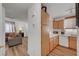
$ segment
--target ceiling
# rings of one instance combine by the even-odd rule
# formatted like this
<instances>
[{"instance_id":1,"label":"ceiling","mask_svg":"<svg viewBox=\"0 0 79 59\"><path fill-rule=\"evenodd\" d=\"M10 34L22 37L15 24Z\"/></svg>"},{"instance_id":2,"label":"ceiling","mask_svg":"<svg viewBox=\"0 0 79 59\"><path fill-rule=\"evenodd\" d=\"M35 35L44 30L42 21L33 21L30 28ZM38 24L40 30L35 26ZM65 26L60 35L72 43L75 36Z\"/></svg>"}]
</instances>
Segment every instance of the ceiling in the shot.
<instances>
[{"instance_id":1,"label":"ceiling","mask_svg":"<svg viewBox=\"0 0 79 59\"><path fill-rule=\"evenodd\" d=\"M22 20L27 21L28 11L27 12L28 8L33 4L29 3L3 3L3 7L5 8L5 16L10 18Z\"/></svg>"},{"instance_id":2,"label":"ceiling","mask_svg":"<svg viewBox=\"0 0 79 59\"><path fill-rule=\"evenodd\" d=\"M43 5L47 7L47 11L50 16L54 18L58 18L62 17L67 16L75 15L75 3L44 3ZM72 11L71 12L71 10L72 10Z\"/></svg>"},{"instance_id":3,"label":"ceiling","mask_svg":"<svg viewBox=\"0 0 79 59\"><path fill-rule=\"evenodd\" d=\"M27 21L28 11L27 12L28 8L33 4L31 3L3 3L3 7L5 8L5 13L6 17L13 18L13 19L17 19ZM73 9L71 8L75 8L75 4L73 3L44 3L43 5L47 6L47 11L49 15L53 18L57 18L70 15L75 15L75 9ZM70 11L67 10L71 9L73 10L71 14ZM41 8L41 7L40 6L40 8Z\"/></svg>"}]
</instances>

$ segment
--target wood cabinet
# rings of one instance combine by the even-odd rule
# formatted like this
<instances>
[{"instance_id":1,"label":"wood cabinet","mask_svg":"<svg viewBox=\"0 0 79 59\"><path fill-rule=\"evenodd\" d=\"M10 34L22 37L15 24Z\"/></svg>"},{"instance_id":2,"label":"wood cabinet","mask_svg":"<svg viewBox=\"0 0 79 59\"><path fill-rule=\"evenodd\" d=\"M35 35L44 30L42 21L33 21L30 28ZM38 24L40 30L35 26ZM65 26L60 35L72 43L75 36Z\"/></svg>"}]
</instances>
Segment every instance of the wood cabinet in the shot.
<instances>
[{"instance_id":1,"label":"wood cabinet","mask_svg":"<svg viewBox=\"0 0 79 59\"><path fill-rule=\"evenodd\" d=\"M64 27L64 20L57 21L59 22L59 29L63 29Z\"/></svg>"},{"instance_id":2,"label":"wood cabinet","mask_svg":"<svg viewBox=\"0 0 79 59\"><path fill-rule=\"evenodd\" d=\"M53 51L52 50L54 46L53 45L54 42L52 37L50 40L50 46L49 51Z\"/></svg>"},{"instance_id":3,"label":"wood cabinet","mask_svg":"<svg viewBox=\"0 0 79 59\"><path fill-rule=\"evenodd\" d=\"M59 22L57 21L53 21L53 28L55 29L59 29Z\"/></svg>"},{"instance_id":4,"label":"wood cabinet","mask_svg":"<svg viewBox=\"0 0 79 59\"><path fill-rule=\"evenodd\" d=\"M49 17L48 14L43 11L41 13L41 55L44 56L48 55L49 51L49 42L50 38L49 40L49 34L47 30L48 25L47 27Z\"/></svg>"},{"instance_id":5,"label":"wood cabinet","mask_svg":"<svg viewBox=\"0 0 79 59\"><path fill-rule=\"evenodd\" d=\"M76 49L77 49L77 41L76 37L70 36L69 37L69 48Z\"/></svg>"},{"instance_id":6,"label":"wood cabinet","mask_svg":"<svg viewBox=\"0 0 79 59\"><path fill-rule=\"evenodd\" d=\"M56 36L50 39L50 51L52 51L52 49L53 49L57 46L59 45L59 36Z\"/></svg>"},{"instance_id":7,"label":"wood cabinet","mask_svg":"<svg viewBox=\"0 0 79 59\"><path fill-rule=\"evenodd\" d=\"M55 36L57 37L54 37L53 44L53 50L59 43L59 36Z\"/></svg>"},{"instance_id":8,"label":"wood cabinet","mask_svg":"<svg viewBox=\"0 0 79 59\"><path fill-rule=\"evenodd\" d=\"M58 21L53 21L53 28L56 29L63 29L64 27L64 20L60 20Z\"/></svg>"}]
</instances>

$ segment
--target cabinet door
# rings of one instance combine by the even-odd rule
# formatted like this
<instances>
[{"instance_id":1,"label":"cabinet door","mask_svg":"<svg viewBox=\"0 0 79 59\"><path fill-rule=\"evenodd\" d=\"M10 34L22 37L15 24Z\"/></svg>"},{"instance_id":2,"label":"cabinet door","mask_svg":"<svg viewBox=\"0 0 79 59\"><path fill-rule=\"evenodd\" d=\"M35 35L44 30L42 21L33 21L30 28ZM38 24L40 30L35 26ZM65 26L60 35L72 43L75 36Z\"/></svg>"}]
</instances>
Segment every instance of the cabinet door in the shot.
<instances>
[{"instance_id":1,"label":"cabinet door","mask_svg":"<svg viewBox=\"0 0 79 59\"><path fill-rule=\"evenodd\" d=\"M76 37L69 36L69 48L76 49L77 49L77 44Z\"/></svg>"},{"instance_id":2,"label":"cabinet door","mask_svg":"<svg viewBox=\"0 0 79 59\"><path fill-rule=\"evenodd\" d=\"M63 29L64 27L64 20L60 20L59 23L59 29Z\"/></svg>"},{"instance_id":3,"label":"cabinet door","mask_svg":"<svg viewBox=\"0 0 79 59\"><path fill-rule=\"evenodd\" d=\"M41 52L43 56L48 54L49 52L49 42L50 38L49 40L49 34L47 30L47 25L42 25L41 38L42 39L41 41L42 43L41 44L42 48L41 46L42 50L42 52Z\"/></svg>"},{"instance_id":4,"label":"cabinet door","mask_svg":"<svg viewBox=\"0 0 79 59\"><path fill-rule=\"evenodd\" d=\"M50 41L50 48L49 48L51 52L52 50L54 46L53 47L54 41L53 43L53 38L51 38Z\"/></svg>"},{"instance_id":5,"label":"cabinet door","mask_svg":"<svg viewBox=\"0 0 79 59\"><path fill-rule=\"evenodd\" d=\"M53 28L55 29L59 29L59 22L57 21L53 21Z\"/></svg>"},{"instance_id":6,"label":"cabinet door","mask_svg":"<svg viewBox=\"0 0 79 59\"><path fill-rule=\"evenodd\" d=\"M55 38L54 36L53 45L53 50L59 43L59 37L57 35Z\"/></svg>"}]
</instances>

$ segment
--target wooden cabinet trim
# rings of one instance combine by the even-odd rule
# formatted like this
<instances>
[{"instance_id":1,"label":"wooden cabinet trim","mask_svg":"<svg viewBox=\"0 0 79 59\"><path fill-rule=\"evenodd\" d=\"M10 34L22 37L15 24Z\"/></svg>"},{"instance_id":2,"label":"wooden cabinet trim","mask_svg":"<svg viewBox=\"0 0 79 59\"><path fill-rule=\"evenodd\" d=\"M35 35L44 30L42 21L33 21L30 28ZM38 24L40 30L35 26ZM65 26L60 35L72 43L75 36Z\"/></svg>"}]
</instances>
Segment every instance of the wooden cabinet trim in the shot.
<instances>
[{"instance_id":1,"label":"wooden cabinet trim","mask_svg":"<svg viewBox=\"0 0 79 59\"><path fill-rule=\"evenodd\" d=\"M68 16L70 17L66 17L65 19L76 18L76 16Z\"/></svg>"}]
</instances>

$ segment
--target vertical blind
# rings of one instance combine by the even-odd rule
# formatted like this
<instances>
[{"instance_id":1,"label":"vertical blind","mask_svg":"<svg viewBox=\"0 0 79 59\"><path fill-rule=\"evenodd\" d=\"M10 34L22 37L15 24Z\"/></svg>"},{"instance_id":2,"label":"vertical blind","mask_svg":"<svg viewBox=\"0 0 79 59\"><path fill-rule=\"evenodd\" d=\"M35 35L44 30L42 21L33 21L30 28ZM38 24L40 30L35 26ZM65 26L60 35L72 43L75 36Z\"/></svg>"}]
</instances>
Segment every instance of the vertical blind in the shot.
<instances>
[{"instance_id":1,"label":"vertical blind","mask_svg":"<svg viewBox=\"0 0 79 59\"><path fill-rule=\"evenodd\" d=\"M5 32L15 32L15 22L5 21Z\"/></svg>"}]
</instances>

